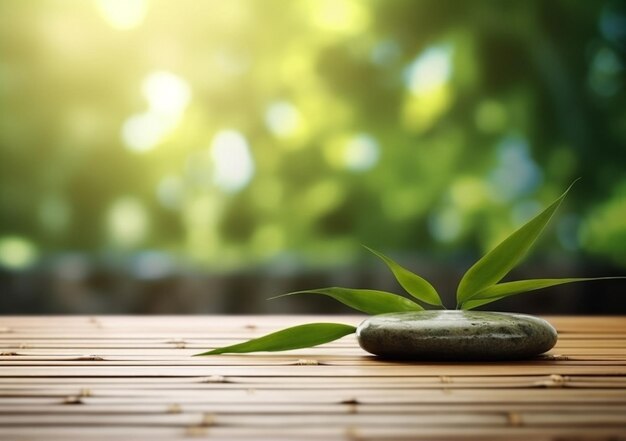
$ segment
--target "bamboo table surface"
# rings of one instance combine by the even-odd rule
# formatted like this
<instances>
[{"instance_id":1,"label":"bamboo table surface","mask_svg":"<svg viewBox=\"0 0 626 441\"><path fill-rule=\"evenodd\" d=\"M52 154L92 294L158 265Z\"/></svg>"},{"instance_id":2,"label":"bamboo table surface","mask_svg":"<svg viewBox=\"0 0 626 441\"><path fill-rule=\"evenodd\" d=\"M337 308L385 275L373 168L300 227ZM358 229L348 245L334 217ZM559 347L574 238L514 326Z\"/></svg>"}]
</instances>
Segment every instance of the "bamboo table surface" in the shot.
<instances>
[{"instance_id":1,"label":"bamboo table surface","mask_svg":"<svg viewBox=\"0 0 626 441\"><path fill-rule=\"evenodd\" d=\"M189 357L194 353L258 336L287 326L322 321L358 324L360 316L331 316L0 316L0 440L109 439L114 436L135 440L151 440L196 438L227 439L588 439L626 439L626 317L547 317L559 331L559 344L549 353L529 361L464 363L381 361L359 349L354 335L314 348L278 353Z\"/></svg>"}]
</instances>

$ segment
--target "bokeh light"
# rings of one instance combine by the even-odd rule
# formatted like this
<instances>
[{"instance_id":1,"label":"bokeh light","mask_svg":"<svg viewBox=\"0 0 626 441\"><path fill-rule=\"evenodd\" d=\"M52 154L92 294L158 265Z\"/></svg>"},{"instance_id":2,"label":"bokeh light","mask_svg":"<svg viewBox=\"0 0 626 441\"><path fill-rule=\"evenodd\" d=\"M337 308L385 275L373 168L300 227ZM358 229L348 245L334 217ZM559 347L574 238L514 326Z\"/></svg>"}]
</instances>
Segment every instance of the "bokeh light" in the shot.
<instances>
[{"instance_id":1,"label":"bokeh light","mask_svg":"<svg viewBox=\"0 0 626 441\"><path fill-rule=\"evenodd\" d=\"M31 242L24 238L13 236L6 237L0 237L0 266L11 269L19 270L27 268L35 262L37 257L37 249Z\"/></svg>"},{"instance_id":2,"label":"bokeh light","mask_svg":"<svg viewBox=\"0 0 626 441\"><path fill-rule=\"evenodd\" d=\"M211 154L214 164L213 181L217 187L228 193L236 192L244 188L250 181L254 174L254 162L249 149L248 142L242 134L233 130L223 130L216 134L211 145Z\"/></svg>"},{"instance_id":3,"label":"bokeh light","mask_svg":"<svg viewBox=\"0 0 626 441\"><path fill-rule=\"evenodd\" d=\"M360 243L456 272L538 211L580 177L555 220L552 238L537 244L538 254L592 268L591 264L626 267L624 220L626 145L626 9L615 0L579 3L532 0L505 7L490 1L460 2L440 0L401 1L318 0L286 1L42 0L20 2L0 1L0 267L28 271L80 273L83 281L107 267L118 277L135 277L143 281L182 279L178 286L195 286L184 271L217 274L279 274L295 278L322 268L334 274L332 281L372 282L353 276L367 261ZM568 17L555 27L554 17Z\"/></svg>"},{"instance_id":4,"label":"bokeh light","mask_svg":"<svg viewBox=\"0 0 626 441\"><path fill-rule=\"evenodd\" d=\"M121 30L126 30L134 28L140 25L143 21L147 12L148 4L148 0L97 0L96 4L102 16L113 28Z\"/></svg>"}]
</instances>

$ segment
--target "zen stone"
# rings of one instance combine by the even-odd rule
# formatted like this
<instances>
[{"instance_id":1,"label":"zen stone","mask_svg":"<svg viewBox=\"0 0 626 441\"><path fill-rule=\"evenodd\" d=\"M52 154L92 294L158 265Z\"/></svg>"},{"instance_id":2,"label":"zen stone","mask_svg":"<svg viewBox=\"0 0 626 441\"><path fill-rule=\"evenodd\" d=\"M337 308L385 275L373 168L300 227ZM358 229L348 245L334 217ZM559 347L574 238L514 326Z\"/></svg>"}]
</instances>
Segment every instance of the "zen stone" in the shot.
<instances>
[{"instance_id":1,"label":"zen stone","mask_svg":"<svg viewBox=\"0 0 626 441\"><path fill-rule=\"evenodd\" d=\"M557 340L557 332L547 321L530 315L508 313L473 311L443 310L393 313L374 316L361 323L357 330L357 336L360 346L365 350L373 354L388 358L418 359L427 360L507 360L528 358L544 353L553 347Z\"/></svg>"}]
</instances>

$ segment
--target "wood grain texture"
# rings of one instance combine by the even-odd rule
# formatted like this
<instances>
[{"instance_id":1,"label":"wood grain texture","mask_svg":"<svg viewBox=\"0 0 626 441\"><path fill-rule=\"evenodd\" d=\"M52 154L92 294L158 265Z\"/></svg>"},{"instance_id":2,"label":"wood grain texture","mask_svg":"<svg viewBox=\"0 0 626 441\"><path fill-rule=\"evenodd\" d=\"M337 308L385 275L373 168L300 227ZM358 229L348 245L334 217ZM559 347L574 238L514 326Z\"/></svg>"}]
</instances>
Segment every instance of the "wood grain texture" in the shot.
<instances>
[{"instance_id":1,"label":"wood grain texture","mask_svg":"<svg viewBox=\"0 0 626 441\"><path fill-rule=\"evenodd\" d=\"M377 359L360 350L353 335L319 347L285 352L191 358L195 352L238 342L296 324L325 321L359 324L363 317L263 316L64 316L28 317L0 316L0 439L58 440L119 438L160 440L197 438L270 440L284 439L626 439L626 317L546 317L559 331L559 343L549 354L522 362L466 363L398 362Z\"/></svg>"}]
</instances>

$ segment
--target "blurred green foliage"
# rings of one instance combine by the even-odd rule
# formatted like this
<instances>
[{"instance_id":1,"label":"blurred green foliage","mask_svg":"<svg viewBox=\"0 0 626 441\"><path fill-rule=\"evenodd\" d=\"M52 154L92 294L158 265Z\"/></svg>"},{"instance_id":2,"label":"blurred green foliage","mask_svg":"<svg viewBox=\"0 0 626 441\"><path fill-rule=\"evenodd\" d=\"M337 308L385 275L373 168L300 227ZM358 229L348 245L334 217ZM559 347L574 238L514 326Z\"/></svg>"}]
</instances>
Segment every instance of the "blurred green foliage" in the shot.
<instances>
[{"instance_id":1,"label":"blurred green foliage","mask_svg":"<svg viewBox=\"0 0 626 441\"><path fill-rule=\"evenodd\" d=\"M142 1L0 0L0 264L19 269L44 254L65 250L128 252L143 249L159 249L220 270L276 261L292 261L306 265L331 265L364 255L360 242L381 249L450 257L453 250L478 255L530 218L578 177L582 177L557 220L556 239L542 242L549 251L588 253L626 266L626 92L625 88L626 6L620 1L586 1L316 0Z\"/></svg>"}]
</instances>

